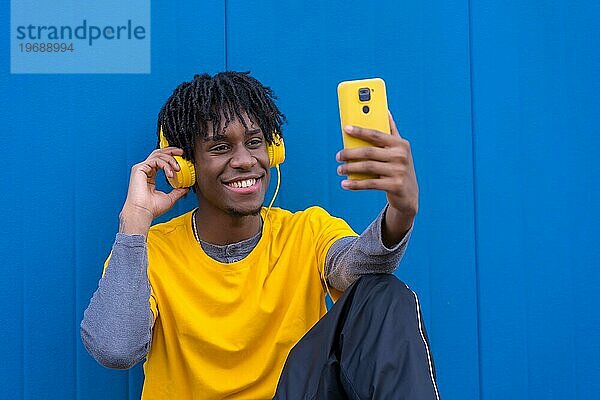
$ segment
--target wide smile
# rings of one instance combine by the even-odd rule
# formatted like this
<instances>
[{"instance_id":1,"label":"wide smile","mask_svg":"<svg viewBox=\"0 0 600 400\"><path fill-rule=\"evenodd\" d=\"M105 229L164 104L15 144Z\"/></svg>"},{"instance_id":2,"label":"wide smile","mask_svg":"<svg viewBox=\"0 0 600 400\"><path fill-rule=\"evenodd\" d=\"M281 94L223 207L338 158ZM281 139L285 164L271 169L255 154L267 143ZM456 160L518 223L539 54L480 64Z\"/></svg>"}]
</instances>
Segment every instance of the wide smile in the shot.
<instances>
[{"instance_id":1,"label":"wide smile","mask_svg":"<svg viewBox=\"0 0 600 400\"><path fill-rule=\"evenodd\" d=\"M250 178L231 181L223 184L226 188L236 193L243 194L252 194L258 192L261 187L262 176L258 178Z\"/></svg>"}]
</instances>

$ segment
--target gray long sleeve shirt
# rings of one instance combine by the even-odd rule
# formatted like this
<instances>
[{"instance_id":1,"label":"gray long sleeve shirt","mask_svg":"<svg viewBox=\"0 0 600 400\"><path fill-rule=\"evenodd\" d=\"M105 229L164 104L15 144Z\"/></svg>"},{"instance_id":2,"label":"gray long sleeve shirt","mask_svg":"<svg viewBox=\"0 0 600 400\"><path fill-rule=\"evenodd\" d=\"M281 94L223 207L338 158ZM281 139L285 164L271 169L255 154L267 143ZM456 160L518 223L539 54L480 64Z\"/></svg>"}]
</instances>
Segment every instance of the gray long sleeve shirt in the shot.
<instances>
[{"instance_id":1,"label":"gray long sleeve shirt","mask_svg":"<svg viewBox=\"0 0 600 400\"><path fill-rule=\"evenodd\" d=\"M81 338L88 352L101 364L110 368L125 369L130 368L146 356L150 348L154 318L148 300L150 296L150 286L147 273L148 259L145 239L144 235L130 235L118 233L112 249L112 254L104 275L101 279L81 322ZM338 290L344 291L362 275L372 273L391 273L396 269L406 249L412 228L398 244L389 249L382 242L382 224L386 208L378 216L360 236L341 238L332 245L326 257L325 272L328 284ZM261 236L260 232L253 237L240 242L222 246L200 241L202 248L211 257L221 262L234 262L245 258L257 244Z\"/></svg>"}]
</instances>

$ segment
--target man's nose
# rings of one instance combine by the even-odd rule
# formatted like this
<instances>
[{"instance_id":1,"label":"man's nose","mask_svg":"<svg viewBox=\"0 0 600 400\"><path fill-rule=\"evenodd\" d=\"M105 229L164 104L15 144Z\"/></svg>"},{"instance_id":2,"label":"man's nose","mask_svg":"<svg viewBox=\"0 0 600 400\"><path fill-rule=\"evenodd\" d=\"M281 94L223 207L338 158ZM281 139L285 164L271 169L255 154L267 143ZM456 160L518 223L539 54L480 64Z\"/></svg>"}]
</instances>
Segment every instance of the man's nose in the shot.
<instances>
[{"instance_id":1,"label":"man's nose","mask_svg":"<svg viewBox=\"0 0 600 400\"><path fill-rule=\"evenodd\" d=\"M249 150L245 146L241 145L235 147L230 163L231 167L234 168L248 169L252 167L256 164L257 160Z\"/></svg>"}]
</instances>

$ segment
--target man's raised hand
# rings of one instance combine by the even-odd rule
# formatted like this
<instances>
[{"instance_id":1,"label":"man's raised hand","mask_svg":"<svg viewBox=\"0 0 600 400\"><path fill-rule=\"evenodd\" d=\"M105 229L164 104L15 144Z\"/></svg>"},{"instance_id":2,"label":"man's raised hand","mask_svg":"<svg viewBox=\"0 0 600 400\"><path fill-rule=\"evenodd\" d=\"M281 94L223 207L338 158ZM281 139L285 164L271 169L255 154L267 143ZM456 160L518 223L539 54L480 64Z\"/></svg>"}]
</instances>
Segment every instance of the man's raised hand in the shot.
<instances>
[{"instance_id":1,"label":"man's raised hand","mask_svg":"<svg viewBox=\"0 0 600 400\"><path fill-rule=\"evenodd\" d=\"M175 147L168 147L155 150L143 161L133 166L131 170L127 198L120 214L120 223L119 232L123 233L147 235L148 231L153 219L168 211L174 204L188 192L189 188L174 189L167 193L156 190L156 175L160 169L164 170L167 177L172 177L180 168L174 157L183 155L183 150Z\"/></svg>"},{"instance_id":2,"label":"man's raised hand","mask_svg":"<svg viewBox=\"0 0 600 400\"><path fill-rule=\"evenodd\" d=\"M337 169L338 175L359 174L370 174L376 177L366 179L356 180L344 179L341 184L343 188L350 190L356 190L375 189L385 191L390 208L385 218L389 222L391 214L398 229L405 231L409 229L418 210L418 187L410 145L408 141L401 137L390 113L389 116L391 134L354 126L345 126L344 131L350 135L364 140L374 145L351 149L344 149L338 152L336 157L338 161L343 162Z\"/></svg>"}]
</instances>

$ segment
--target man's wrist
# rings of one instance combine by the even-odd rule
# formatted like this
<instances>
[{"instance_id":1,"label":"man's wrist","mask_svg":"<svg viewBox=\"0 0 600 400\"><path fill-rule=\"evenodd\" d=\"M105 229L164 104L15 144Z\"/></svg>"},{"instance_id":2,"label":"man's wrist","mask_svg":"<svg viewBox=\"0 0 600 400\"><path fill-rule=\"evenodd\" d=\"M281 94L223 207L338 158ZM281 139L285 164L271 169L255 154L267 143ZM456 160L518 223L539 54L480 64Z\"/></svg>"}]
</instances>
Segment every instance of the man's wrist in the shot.
<instances>
[{"instance_id":1,"label":"man's wrist","mask_svg":"<svg viewBox=\"0 0 600 400\"><path fill-rule=\"evenodd\" d=\"M412 212L401 212L389 205L388 205L383 219L382 220L382 240L385 246L390 248L401 242L413 225L416 213Z\"/></svg>"},{"instance_id":2,"label":"man's wrist","mask_svg":"<svg viewBox=\"0 0 600 400\"><path fill-rule=\"evenodd\" d=\"M119 215L119 233L130 234L139 234L147 237L153 218L151 213L138 207L134 207L125 205Z\"/></svg>"}]
</instances>

